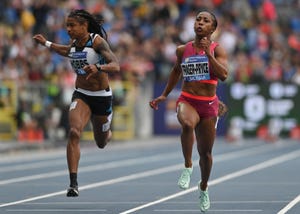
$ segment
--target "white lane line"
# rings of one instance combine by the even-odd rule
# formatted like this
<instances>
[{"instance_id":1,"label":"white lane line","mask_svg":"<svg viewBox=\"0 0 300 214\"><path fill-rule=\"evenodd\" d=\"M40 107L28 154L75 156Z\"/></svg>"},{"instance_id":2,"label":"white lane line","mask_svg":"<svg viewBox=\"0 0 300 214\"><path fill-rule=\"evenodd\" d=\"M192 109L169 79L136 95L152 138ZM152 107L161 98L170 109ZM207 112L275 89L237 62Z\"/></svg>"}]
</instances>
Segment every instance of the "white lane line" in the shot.
<instances>
[{"instance_id":1,"label":"white lane line","mask_svg":"<svg viewBox=\"0 0 300 214\"><path fill-rule=\"evenodd\" d=\"M231 214L232 213L238 212L236 213L241 213L246 212L244 213L253 212L261 212L264 210L258 209L251 209L245 210L247 209L243 210L240 209L236 210L224 210L226 209L214 210L212 209L208 211L212 212L229 213ZM199 210L171 210L165 209L167 210L158 209L153 211L156 212L160 212L175 213L175 212L180 213L184 213L188 212L195 213L199 213Z\"/></svg>"},{"instance_id":2,"label":"white lane line","mask_svg":"<svg viewBox=\"0 0 300 214\"><path fill-rule=\"evenodd\" d=\"M95 171L99 171L109 169L118 168L135 165L139 165L147 163L158 162L164 160L173 159L178 158L178 153L168 153L170 154L165 154L155 155L150 157L136 158L126 160L114 161L104 164L97 164L85 167L80 167L79 169L80 173L87 172ZM0 186L19 182L23 182L40 179L47 178L55 177L59 176L68 175L68 172L66 168L65 170L61 170L52 172L48 172L29 176L18 177L16 178L12 178L4 180L0 180Z\"/></svg>"},{"instance_id":3,"label":"white lane line","mask_svg":"<svg viewBox=\"0 0 300 214\"><path fill-rule=\"evenodd\" d=\"M150 157L142 158L137 158L125 160L115 161L104 164L97 164L85 167L80 167L79 169L80 173L85 172L97 171L109 169L118 168L126 166L138 165L146 163L155 162L174 158L178 158L178 153L169 153L167 154L163 154L155 155ZM261 145L259 146L242 150L235 151L224 154L216 155L214 158L214 162L228 160L253 154L257 154L274 149L274 147L269 145ZM54 177L63 176L67 175L68 173L67 169L63 170L27 176L12 178L5 180L0 180L0 186L20 182L25 182L34 180ZM287 146L287 144L281 144L283 145L275 148L275 149L283 146Z\"/></svg>"},{"instance_id":4,"label":"white lane line","mask_svg":"<svg viewBox=\"0 0 300 214\"><path fill-rule=\"evenodd\" d=\"M30 202L25 204L28 205L66 205L64 204L71 205L88 205L111 204L143 204L148 202L146 201L99 201L91 202L87 201L85 202L81 201L77 201L73 202L71 201L67 201L69 202Z\"/></svg>"},{"instance_id":5,"label":"white lane line","mask_svg":"<svg viewBox=\"0 0 300 214\"><path fill-rule=\"evenodd\" d=\"M300 202L300 195L297 196L297 197L288 204L276 214L283 214L287 213L290 209L298 203Z\"/></svg>"},{"instance_id":6,"label":"white lane line","mask_svg":"<svg viewBox=\"0 0 300 214\"><path fill-rule=\"evenodd\" d=\"M285 200L278 201L280 200L276 201L214 201L210 203L215 204L261 204L259 203L264 204L269 204L284 203L289 202Z\"/></svg>"},{"instance_id":7,"label":"white lane line","mask_svg":"<svg viewBox=\"0 0 300 214\"><path fill-rule=\"evenodd\" d=\"M140 178L152 176L169 172L182 168L182 164L176 164L178 165L169 166L154 170L151 170L126 176L121 177L104 181L83 186L79 188L80 191L94 188L109 185L115 184L116 183L128 181ZM23 203L37 200L51 197L66 194L66 193L65 189L64 191L55 192L50 194L42 195L17 201L6 203L0 205L0 208L14 205Z\"/></svg>"},{"instance_id":8,"label":"white lane line","mask_svg":"<svg viewBox=\"0 0 300 214\"><path fill-rule=\"evenodd\" d=\"M103 186L114 184L116 183L128 181L140 178L157 175L157 174L161 174L178 170L182 168L182 164L176 164L178 165L173 165L157 169L134 174L117 178L104 181L83 186L79 188L80 191L98 187ZM21 200L2 204L0 204L0 207L5 207L14 205L33 201L42 199L66 194L66 193L65 189L64 191L60 191L48 194L38 196ZM228 155L222 155L222 158L220 158L216 157L217 161L224 161L224 160L237 158L246 154L249 154L249 150L253 151L251 152L255 154L256 154L261 151L260 146L255 149L252 148L250 149L241 150L233 152L228 153ZM151 156L153 157L151 158L160 161L162 160L158 157L163 157L161 154L156 156ZM194 191L196 190L189 189L178 194L183 194L187 191ZM151 159L150 157L147 157L145 161ZM118 164L122 164L117 160ZM136 158L134 162L137 162ZM125 163L125 161L122 162Z\"/></svg>"},{"instance_id":9,"label":"white lane line","mask_svg":"<svg viewBox=\"0 0 300 214\"><path fill-rule=\"evenodd\" d=\"M26 151L26 153L18 153L17 157L16 155L2 156L0 158L0 162L1 164L6 163L19 163L17 162L23 163L26 161L31 161L33 160L38 161L48 159L53 159L58 158L65 157L65 149L63 150L58 148L53 151L54 150L49 151L45 151L41 153L37 153L30 151L31 152Z\"/></svg>"},{"instance_id":10,"label":"white lane line","mask_svg":"<svg viewBox=\"0 0 300 214\"><path fill-rule=\"evenodd\" d=\"M105 212L108 210L102 209L90 209L92 210L84 209L18 209L8 209L5 211L10 212L21 212L21 213L25 212L29 212L31 213L36 212L40 213L47 212L56 212L54 213L61 212L77 212L81 213L88 212Z\"/></svg>"},{"instance_id":11,"label":"white lane line","mask_svg":"<svg viewBox=\"0 0 300 214\"><path fill-rule=\"evenodd\" d=\"M65 162L61 160L47 160L45 161L41 161L33 163L20 164L11 166L0 167L0 172L4 172L19 171L25 171L31 169L44 168L50 166L56 166L65 164ZM65 158L64 159L65 161Z\"/></svg>"},{"instance_id":12,"label":"white lane line","mask_svg":"<svg viewBox=\"0 0 300 214\"><path fill-rule=\"evenodd\" d=\"M219 178L213 180L208 183L209 186L212 186L241 176L270 167L279 164L296 158L300 156L300 150L296 150L296 151L288 153L284 155L263 162L235 172L226 175ZM120 214L128 214L133 213L137 211L163 202L190 193L195 191L198 189L197 186L195 186L191 188L168 196L155 201L150 202L146 204L121 212Z\"/></svg>"},{"instance_id":13,"label":"white lane line","mask_svg":"<svg viewBox=\"0 0 300 214\"><path fill-rule=\"evenodd\" d=\"M58 156L55 154L50 155L46 153L44 157L44 159L46 158L49 160L38 160L37 161L35 157L32 157L32 159L27 158L26 162L27 161L35 161L32 163L27 163L23 162L26 161L24 159L22 163L6 166L1 166L0 164L0 172L23 171L30 169L44 168L50 166L55 166L64 165L66 164L65 159L62 155ZM92 162L98 160L100 158L95 156L95 158L91 159L90 156L88 160L84 160L84 163L87 163ZM267 149L267 151L271 147L266 144L261 146L262 151L263 150ZM278 144L278 147L288 146L291 144ZM0 157L0 163L2 164L6 161L2 161ZM37 154L39 159L42 157L40 154ZM13 162L17 160L12 159L9 161ZM252 147L253 149L257 149L257 145L256 147ZM251 152L251 150L248 151Z\"/></svg>"},{"instance_id":14,"label":"white lane line","mask_svg":"<svg viewBox=\"0 0 300 214\"><path fill-rule=\"evenodd\" d=\"M19 162L24 163L24 161L30 161L34 160L38 161L41 159L43 160L47 158L56 158L65 157L65 147L61 147L57 148L44 150L41 154L41 152L24 151L18 152L16 157L15 153L11 154L1 154L0 159L0 165L4 163L14 163ZM131 140L127 142L125 141L116 141L111 144L107 149L111 151L118 151L126 149L135 148L144 148L151 147L156 144L163 145L173 144L178 141L178 138L173 136L174 137L165 136L167 137L154 137L150 139L146 139L142 142L139 140ZM84 142L81 149L82 154L89 156L90 153L94 154L94 149L99 150L95 147L93 147L94 142ZM49 142L43 142L46 144Z\"/></svg>"},{"instance_id":15,"label":"white lane line","mask_svg":"<svg viewBox=\"0 0 300 214\"><path fill-rule=\"evenodd\" d=\"M10 206L23 203L37 200L51 197L55 196L60 195L66 194L66 191L58 191L60 192L56 192L52 193L39 196L26 199L12 202L6 203L0 205L0 209L2 207L4 207Z\"/></svg>"},{"instance_id":16,"label":"white lane line","mask_svg":"<svg viewBox=\"0 0 300 214\"><path fill-rule=\"evenodd\" d=\"M26 160L29 161L35 161L30 163L24 163L26 162L11 165L5 166L0 166L0 172L9 172L14 171L12 172L21 171L25 171L31 169L45 168L50 166L51 167L63 165L66 165L66 157L64 156L60 156L53 159L51 156L51 159L46 159L46 156L44 160L37 160L31 159L33 160ZM95 162L95 161L99 162L99 157L95 156L92 156L92 158L89 154L88 160L82 160L82 164L86 164L91 162Z\"/></svg>"},{"instance_id":17,"label":"white lane line","mask_svg":"<svg viewBox=\"0 0 300 214\"><path fill-rule=\"evenodd\" d=\"M56 158L51 156L52 157L46 157L42 160L35 160L34 158L31 160L26 160L29 161L33 161L30 163L22 162L22 163L0 166L0 173L3 172L9 172L14 171L12 172L21 171L25 171L31 169L46 168L50 166L51 167L55 166L66 165L66 158L65 156L61 156L57 157ZM82 158L81 162L82 166L84 164L89 164L89 166L91 162L99 162L99 156L94 155L90 155L89 153L84 154L87 155L88 158L84 159ZM3 164L1 161L0 159L0 163Z\"/></svg>"},{"instance_id":18,"label":"white lane line","mask_svg":"<svg viewBox=\"0 0 300 214\"><path fill-rule=\"evenodd\" d=\"M80 202L78 201L74 202L29 202L25 204L30 205L61 205L66 204L71 205L69 204L81 205L85 205L104 204L143 204L148 202L146 201L95 201L97 202L83 201ZM280 204L284 203L288 203L290 201L283 200L281 201L214 201L210 203L213 204L261 204L275 204L280 203ZM165 204L195 204L195 201L184 201L180 200L182 201L167 201L163 203Z\"/></svg>"}]
</instances>

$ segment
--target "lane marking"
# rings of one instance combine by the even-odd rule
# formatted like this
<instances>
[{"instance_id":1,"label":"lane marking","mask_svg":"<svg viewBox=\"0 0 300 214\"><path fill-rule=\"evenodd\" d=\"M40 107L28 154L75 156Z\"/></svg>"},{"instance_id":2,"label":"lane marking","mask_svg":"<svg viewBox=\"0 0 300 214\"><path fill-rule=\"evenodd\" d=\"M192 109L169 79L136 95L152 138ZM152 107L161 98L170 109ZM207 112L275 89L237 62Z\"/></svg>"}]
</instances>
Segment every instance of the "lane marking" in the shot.
<instances>
[{"instance_id":1,"label":"lane marking","mask_svg":"<svg viewBox=\"0 0 300 214\"><path fill-rule=\"evenodd\" d=\"M80 173L85 172L100 171L108 169L119 168L127 166L140 165L146 163L158 162L164 160L173 159L178 158L178 153L173 153L171 154L165 154L155 155L150 157L136 158L124 160L117 161L113 161L105 164L97 164L89 166L83 167L79 167L79 169ZM19 182L25 182L33 180L62 176L68 175L68 170L67 169L63 170L56 171L43 173L29 176L18 177L16 178L12 178L4 180L0 180L0 186Z\"/></svg>"},{"instance_id":2,"label":"lane marking","mask_svg":"<svg viewBox=\"0 0 300 214\"><path fill-rule=\"evenodd\" d=\"M287 213L290 209L298 203L300 202L300 195L297 196L297 197L288 204L281 210L276 214L283 214Z\"/></svg>"},{"instance_id":3,"label":"lane marking","mask_svg":"<svg viewBox=\"0 0 300 214\"><path fill-rule=\"evenodd\" d=\"M174 171L178 170L182 168L182 164L176 164L178 165L169 166L162 168L143 172L117 178L84 186L79 188L80 191L87 189L108 185L114 184L120 182L141 178ZM262 146L258 146L253 148L231 152L214 157L216 158L215 162L233 159L238 158L242 156L253 154L257 154L257 152L263 151ZM66 190L52 193L26 199L13 202L3 203L0 207L4 207L23 203L42 199L56 196L66 194ZM127 163L131 162L131 164L141 163L143 161L141 160L148 161L152 159L148 157L147 158L131 159L127 161ZM126 161L118 161L110 163L114 163L115 165L106 166L101 165L97 165L96 168L102 167L101 168L117 166L119 167L126 163ZM153 156L152 157L153 160L160 160L166 157L162 154ZM55 174L59 174L59 172L50 174L48 173L43 174L47 179L50 176L54 176ZM29 176L30 178L26 177L27 181L35 177ZM36 179L43 176L35 176ZM95 169L92 166L88 168ZM7 180L6 183L10 182L10 180ZM81 170L82 173L85 170L81 169ZM22 180L20 178L18 181ZM65 175L65 170L64 173Z\"/></svg>"},{"instance_id":4,"label":"lane marking","mask_svg":"<svg viewBox=\"0 0 300 214\"><path fill-rule=\"evenodd\" d=\"M105 212L108 210L102 209L90 209L92 210L84 209L18 209L20 210L16 209L8 209L5 211L10 212L22 212L20 213L27 212L31 212L29 213L36 212L42 213L45 212L56 212L54 213L61 212L81 212L79 213L86 212Z\"/></svg>"},{"instance_id":5,"label":"lane marking","mask_svg":"<svg viewBox=\"0 0 300 214\"><path fill-rule=\"evenodd\" d=\"M224 210L226 209L214 210L212 209L208 211L213 212L219 212L223 213L226 212L230 213L239 212L237 213L246 212L261 212L264 210L258 209L253 209L245 210L247 209L243 210L239 209L235 210ZM165 210L159 209L153 211L156 212L168 212L168 213L172 212L176 213L175 212L179 213L188 212L199 213L199 210L173 210L167 209Z\"/></svg>"},{"instance_id":6,"label":"lane marking","mask_svg":"<svg viewBox=\"0 0 300 214\"><path fill-rule=\"evenodd\" d=\"M36 161L48 159L53 159L63 157L65 156L65 149L63 150L59 148L56 148L58 149L47 151L42 152L44 153L34 153L31 151L27 151L24 153L18 153L17 157L15 154L2 157L1 155L0 160L1 164L6 163L16 163L20 162L23 163L26 161L30 161L34 160Z\"/></svg>"},{"instance_id":7,"label":"lane marking","mask_svg":"<svg viewBox=\"0 0 300 214\"><path fill-rule=\"evenodd\" d=\"M153 170L149 170L147 171L116 178L83 186L78 188L80 191L94 188L113 184L132 180L147 177L156 175L170 172L178 170L182 168L182 164L176 164L178 165L173 165ZM24 203L33 201L47 198L66 194L65 190L60 191L42 195L21 200L0 204L0 207L5 207ZM216 157L217 161L222 161L237 158L246 154L249 154L249 149L254 153L261 151L260 146L255 149L252 148L228 153L228 155L222 155L222 157L217 158ZM174 198L188 193L197 190L197 187L195 187L190 189L180 192L170 196L163 199L165 201L170 199L167 198ZM160 155L154 156L156 160L163 156ZM145 205L136 208L140 209L140 207L144 208ZM220 179L227 176L222 177L216 182L220 182ZM150 160L150 156L145 159ZM153 204L160 203L161 202L156 202ZM148 207L152 205L146 204ZM117 160L118 164L121 163ZM231 173L230 175L235 173ZM277 159L279 158L274 158Z\"/></svg>"},{"instance_id":8,"label":"lane marking","mask_svg":"<svg viewBox=\"0 0 300 214\"><path fill-rule=\"evenodd\" d=\"M103 186L115 184L121 182L129 181L132 180L140 178L147 177L159 174L161 174L173 171L182 168L182 164L176 164L178 165L169 166L154 170L151 170L126 176L120 177L113 179L108 180L79 187L79 191L90 189ZM48 194L38 196L17 201L1 204L0 207L5 207L19 204L23 203L42 199L66 194L66 193L65 189L64 191L60 191Z\"/></svg>"},{"instance_id":9,"label":"lane marking","mask_svg":"<svg viewBox=\"0 0 300 214\"><path fill-rule=\"evenodd\" d=\"M43 168L50 166L56 166L66 164L61 160L48 160L44 161L40 161L35 163L17 164L19 165L10 166L0 167L0 172L8 172L15 171L13 172L20 171L25 171L30 169L34 169Z\"/></svg>"},{"instance_id":10,"label":"lane marking","mask_svg":"<svg viewBox=\"0 0 300 214\"><path fill-rule=\"evenodd\" d=\"M238 171L234 172L208 182L208 185L211 186L216 185L223 182L257 171L276 165L285 162L299 157L300 155L300 150L297 150L280 156L260 163ZM129 214L148 207L155 205L174 198L188 194L192 192L197 191L198 187L194 185L194 187L165 197L158 200L154 201L148 203L128 210L122 212L119 214Z\"/></svg>"},{"instance_id":11,"label":"lane marking","mask_svg":"<svg viewBox=\"0 0 300 214\"><path fill-rule=\"evenodd\" d=\"M97 202L83 201L80 202L78 201L74 202L29 202L25 204L30 205L59 205L68 204L83 205L104 204L143 204L148 202L146 201L95 201ZM214 201L210 203L213 204L261 204L273 204L280 203L280 204L284 203L288 203L290 201L284 200L280 201ZM191 201L167 201L163 204L195 204L195 202Z\"/></svg>"},{"instance_id":12,"label":"lane marking","mask_svg":"<svg viewBox=\"0 0 300 214\"><path fill-rule=\"evenodd\" d=\"M45 150L41 153L38 151L37 153L30 150L17 152L17 155L15 155L16 153L8 154L1 154L0 159L0 165L7 162L11 163L16 162L21 162L33 160L39 161L39 159L44 160L46 158L65 157L66 152L65 150L65 146L57 148L50 148ZM173 137L167 136L163 136L161 137L153 137L150 139L146 139L142 141L136 139L128 141L117 141L113 143L107 148L111 151L128 149L133 148L144 148L151 147L154 145L164 145L173 144L178 141L178 138L174 136ZM95 148L98 150L96 147L93 147L94 142L85 142L82 146L81 150L82 154L87 155L91 153L94 154ZM50 142L44 142L46 144Z\"/></svg>"},{"instance_id":13,"label":"lane marking","mask_svg":"<svg viewBox=\"0 0 300 214\"><path fill-rule=\"evenodd\" d=\"M137 158L125 160L115 161L109 162L105 164L100 164L102 165L97 164L85 167L79 167L80 173L85 172L99 171L109 169L118 168L126 166L140 165L141 164L160 161L174 158L178 158L178 152L175 153L161 154L148 157ZM241 150L230 152L224 154L216 155L214 158L214 162L228 160L253 154L257 154L262 153L266 151L273 150L275 147L268 145L262 145L253 147ZM8 179L4 180L0 180L0 186L20 182L25 182L40 179L69 175L67 169L63 170L56 171L43 173L39 174ZM287 146L287 144L282 144L282 146ZM281 144L280 146L275 148L281 148ZM193 162L198 162L198 159Z\"/></svg>"}]
</instances>

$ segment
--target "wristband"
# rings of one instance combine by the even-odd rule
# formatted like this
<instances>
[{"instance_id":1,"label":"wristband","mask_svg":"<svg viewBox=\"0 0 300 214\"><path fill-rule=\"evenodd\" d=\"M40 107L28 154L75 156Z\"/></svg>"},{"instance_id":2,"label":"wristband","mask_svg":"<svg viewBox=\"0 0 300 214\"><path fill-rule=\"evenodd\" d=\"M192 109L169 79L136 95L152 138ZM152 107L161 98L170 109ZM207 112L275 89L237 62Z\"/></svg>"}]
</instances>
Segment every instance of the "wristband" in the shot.
<instances>
[{"instance_id":1,"label":"wristband","mask_svg":"<svg viewBox=\"0 0 300 214\"><path fill-rule=\"evenodd\" d=\"M100 63L96 63L95 65L99 73L100 72L102 71L101 68L101 64Z\"/></svg>"},{"instance_id":2,"label":"wristband","mask_svg":"<svg viewBox=\"0 0 300 214\"><path fill-rule=\"evenodd\" d=\"M48 41L46 41L45 44L46 47L49 48L51 47L52 42Z\"/></svg>"}]
</instances>

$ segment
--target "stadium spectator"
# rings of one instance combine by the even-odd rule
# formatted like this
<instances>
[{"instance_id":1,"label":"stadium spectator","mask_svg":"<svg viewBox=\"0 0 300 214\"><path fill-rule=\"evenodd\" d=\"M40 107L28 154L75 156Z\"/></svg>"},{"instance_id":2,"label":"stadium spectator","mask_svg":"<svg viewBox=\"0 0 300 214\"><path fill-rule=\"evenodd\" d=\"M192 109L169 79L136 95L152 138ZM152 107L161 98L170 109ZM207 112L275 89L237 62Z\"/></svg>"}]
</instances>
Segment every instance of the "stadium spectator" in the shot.
<instances>
[{"instance_id":1,"label":"stadium spectator","mask_svg":"<svg viewBox=\"0 0 300 214\"><path fill-rule=\"evenodd\" d=\"M20 90L26 90L29 94L33 88L38 88L40 93L36 96L44 97L46 92L45 85L51 75L53 79L59 75L59 67L63 66L67 72L72 72L67 60L54 53L50 54L42 47L37 47L31 40L33 34L38 31L47 34L50 40L58 43L65 44L69 43L69 38L64 28L65 20L64 14L75 8L84 8L102 17L105 21L104 28L108 31L112 49L120 60L122 71L119 78L123 80L133 80L142 87L146 81L165 81L168 75L168 71L174 60L169 53L179 44L187 42L191 37L191 32L184 35L180 32L189 32L182 29L189 24L190 15L201 9L209 9L215 13L220 21L220 31L228 30L228 36L221 35L216 32L214 40L223 40L223 44L230 44L229 68L234 68L238 64L237 59L243 56L248 69L242 71L238 69L230 69L229 81L267 81L266 71L274 57L288 64L282 67L282 73L286 75L286 70L295 69L298 63L292 58L299 55L300 48L299 25L299 14L300 6L299 1L291 0L287 1L279 0L274 1L264 0L242 0L224 1L218 0L198 1L176 0L142 1L104 1L74 0L70 1L48 0L35 1L29 0L0 0L0 81L11 80L13 77L19 88L19 94L26 94ZM55 104L64 105L70 97L64 91L70 88L60 85L65 96L58 96ZM44 109L52 103L44 102L40 108L27 108L28 114L33 115L40 109L38 114L45 114ZM19 102L36 103L43 99L26 96L19 96ZM132 59L140 59L141 57L146 70L136 69L130 70L137 65ZM292 72L288 79L298 79L297 72ZM284 54L281 59L277 58L279 52ZM281 75L281 81L285 81L285 77Z\"/></svg>"}]
</instances>

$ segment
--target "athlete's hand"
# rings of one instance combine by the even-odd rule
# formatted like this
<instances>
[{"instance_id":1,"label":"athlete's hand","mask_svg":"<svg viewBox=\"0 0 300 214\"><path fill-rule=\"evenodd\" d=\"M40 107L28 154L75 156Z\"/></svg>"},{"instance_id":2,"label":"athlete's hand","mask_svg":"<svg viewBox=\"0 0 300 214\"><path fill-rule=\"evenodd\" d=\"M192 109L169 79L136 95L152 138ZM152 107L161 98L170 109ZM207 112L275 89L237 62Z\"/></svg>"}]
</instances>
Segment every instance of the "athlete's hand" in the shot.
<instances>
[{"instance_id":1,"label":"athlete's hand","mask_svg":"<svg viewBox=\"0 0 300 214\"><path fill-rule=\"evenodd\" d=\"M166 97L164 96L160 96L156 98L149 102L150 107L154 109L154 110L158 110L158 103L159 103L166 100Z\"/></svg>"},{"instance_id":2,"label":"athlete's hand","mask_svg":"<svg viewBox=\"0 0 300 214\"><path fill-rule=\"evenodd\" d=\"M226 104L219 100L218 117L219 116L220 117L224 115L228 112L228 108Z\"/></svg>"},{"instance_id":3,"label":"athlete's hand","mask_svg":"<svg viewBox=\"0 0 300 214\"><path fill-rule=\"evenodd\" d=\"M46 41L47 41L45 37L41 34L37 34L33 36L33 39L38 43L42 45L45 45Z\"/></svg>"},{"instance_id":4,"label":"athlete's hand","mask_svg":"<svg viewBox=\"0 0 300 214\"><path fill-rule=\"evenodd\" d=\"M203 49L207 55L210 54L210 48L211 42L207 37L203 37L200 41L200 45Z\"/></svg>"},{"instance_id":5,"label":"athlete's hand","mask_svg":"<svg viewBox=\"0 0 300 214\"><path fill-rule=\"evenodd\" d=\"M99 72L96 66L97 65L91 64L87 64L89 65L85 65L83 68L84 71L86 71L88 75L87 74L86 80L87 80L93 76L94 75L100 74L99 73Z\"/></svg>"}]
</instances>

